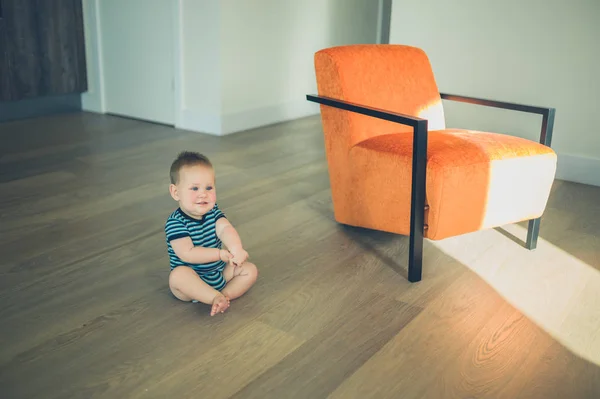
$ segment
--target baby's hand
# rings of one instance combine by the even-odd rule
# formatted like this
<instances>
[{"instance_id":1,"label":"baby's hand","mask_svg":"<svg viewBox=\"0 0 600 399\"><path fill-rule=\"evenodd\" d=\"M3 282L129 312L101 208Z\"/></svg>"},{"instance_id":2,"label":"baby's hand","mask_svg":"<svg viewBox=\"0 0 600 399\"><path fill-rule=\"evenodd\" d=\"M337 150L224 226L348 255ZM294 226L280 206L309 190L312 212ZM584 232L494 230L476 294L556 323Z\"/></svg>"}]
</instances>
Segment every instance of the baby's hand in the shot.
<instances>
[{"instance_id":1,"label":"baby's hand","mask_svg":"<svg viewBox=\"0 0 600 399\"><path fill-rule=\"evenodd\" d=\"M235 266L239 266L243 264L247 259L248 257L248 253L242 248L238 248L240 249L235 249L230 251L230 252L232 256L231 260L232 262Z\"/></svg>"},{"instance_id":2,"label":"baby's hand","mask_svg":"<svg viewBox=\"0 0 600 399\"><path fill-rule=\"evenodd\" d=\"M230 261L232 257L232 255L229 251L222 249L220 249L220 258L223 262L227 262L226 263Z\"/></svg>"}]
</instances>

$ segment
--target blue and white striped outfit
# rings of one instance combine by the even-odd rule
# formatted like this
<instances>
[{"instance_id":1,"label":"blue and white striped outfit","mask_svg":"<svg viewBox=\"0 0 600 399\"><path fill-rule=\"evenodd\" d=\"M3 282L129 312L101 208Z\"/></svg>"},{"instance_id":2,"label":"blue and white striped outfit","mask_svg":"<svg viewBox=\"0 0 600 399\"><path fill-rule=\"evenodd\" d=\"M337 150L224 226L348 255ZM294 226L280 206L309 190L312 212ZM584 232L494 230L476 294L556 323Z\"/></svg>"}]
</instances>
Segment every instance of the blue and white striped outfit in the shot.
<instances>
[{"instance_id":1,"label":"blue and white striped outfit","mask_svg":"<svg viewBox=\"0 0 600 399\"><path fill-rule=\"evenodd\" d=\"M185 262L176 255L171 245L172 240L184 237L190 237L194 245L209 248L222 248L222 243L216 234L216 221L226 215L216 205L200 219L202 220L192 218L186 214L179 208L172 213L168 218L165 225L166 240L167 244L171 270L179 266L186 266L190 267L199 275L201 279L214 288L220 291L224 288L226 283L223 273L226 263L219 259L218 261L202 264L193 264Z\"/></svg>"}]
</instances>

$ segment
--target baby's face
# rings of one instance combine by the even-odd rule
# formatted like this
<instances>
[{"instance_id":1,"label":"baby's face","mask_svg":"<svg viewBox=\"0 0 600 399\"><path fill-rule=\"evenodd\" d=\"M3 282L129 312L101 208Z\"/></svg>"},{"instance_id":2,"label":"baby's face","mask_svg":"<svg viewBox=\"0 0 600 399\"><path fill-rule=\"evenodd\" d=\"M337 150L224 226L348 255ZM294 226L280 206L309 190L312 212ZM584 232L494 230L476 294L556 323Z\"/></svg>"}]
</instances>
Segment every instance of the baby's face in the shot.
<instances>
[{"instance_id":1,"label":"baby's face","mask_svg":"<svg viewBox=\"0 0 600 399\"><path fill-rule=\"evenodd\" d=\"M170 191L174 199L179 202L180 208L187 214L192 217L199 219L214 207L216 200L216 190L214 182L214 171L209 167L197 165L199 166L190 166L180 169L179 174L179 181L177 185L171 185Z\"/></svg>"}]
</instances>

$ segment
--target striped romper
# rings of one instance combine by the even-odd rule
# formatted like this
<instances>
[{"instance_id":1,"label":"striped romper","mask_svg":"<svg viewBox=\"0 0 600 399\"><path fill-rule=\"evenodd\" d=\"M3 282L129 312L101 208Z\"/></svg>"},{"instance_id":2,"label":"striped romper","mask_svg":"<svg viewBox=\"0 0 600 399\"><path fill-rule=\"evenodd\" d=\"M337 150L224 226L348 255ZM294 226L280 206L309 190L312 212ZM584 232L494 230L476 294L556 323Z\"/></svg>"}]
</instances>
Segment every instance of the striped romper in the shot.
<instances>
[{"instance_id":1,"label":"striped romper","mask_svg":"<svg viewBox=\"0 0 600 399\"><path fill-rule=\"evenodd\" d=\"M186 266L190 267L198 274L201 279L214 288L220 291L225 287L226 283L223 273L226 263L219 259L218 261L202 264L192 264L182 261L175 253L171 245L171 240L189 236L192 240L194 246L199 246L211 248L222 248L222 243L216 234L216 221L226 215L216 205L199 220L192 218L186 214L179 208L172 213L168 218L165 225L166 240L167 244L171 270L178 266Z\"/></svg>"}]
</instances>

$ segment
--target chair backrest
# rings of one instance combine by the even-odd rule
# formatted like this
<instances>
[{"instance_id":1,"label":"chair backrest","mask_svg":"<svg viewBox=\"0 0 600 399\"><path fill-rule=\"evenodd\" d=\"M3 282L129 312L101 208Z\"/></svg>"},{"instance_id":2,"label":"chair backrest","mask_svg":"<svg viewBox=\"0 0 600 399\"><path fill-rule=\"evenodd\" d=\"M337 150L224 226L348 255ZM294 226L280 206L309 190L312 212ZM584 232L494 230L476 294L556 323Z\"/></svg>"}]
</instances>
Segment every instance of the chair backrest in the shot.
<instances>
[{"instance_id":1,"label":"chair backrest","mask_svg":"<svg viewBox=\"0 0 600 399\"><path fill-rule=\"evenodd\" d=\"M444 113L439 92L428 57L423 50L412 46L383 44L357 44L329 48L318 51L314 57L317 86L319 95L427 119L429 130L445 129ZM366 139L380 135L403 132L413 132L411 127L321 105L321 112L326 144L329 150L332 145L350 147Z\"/></svg>"}]
</instances>

